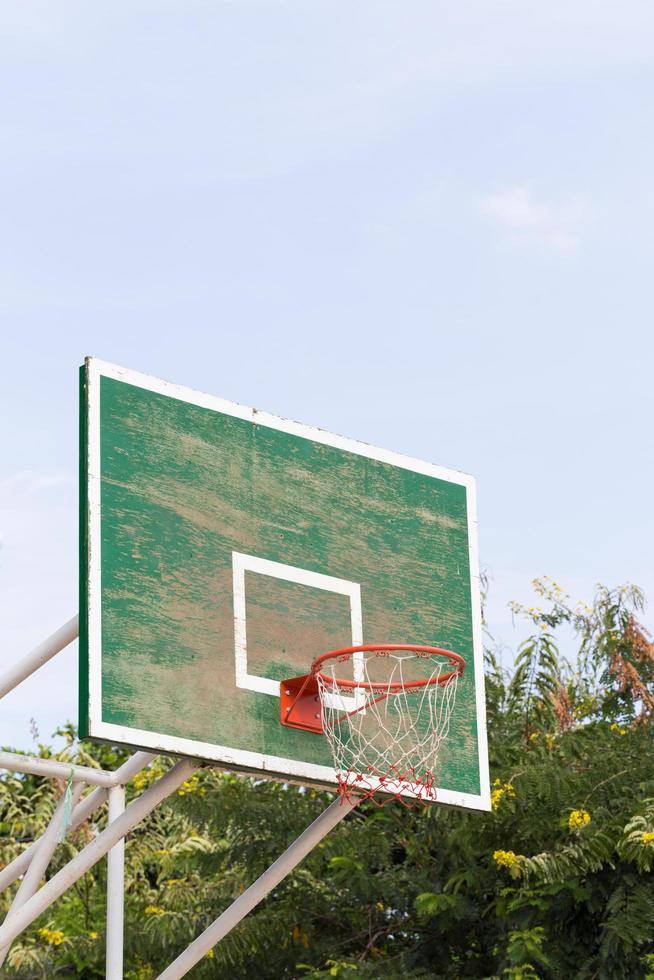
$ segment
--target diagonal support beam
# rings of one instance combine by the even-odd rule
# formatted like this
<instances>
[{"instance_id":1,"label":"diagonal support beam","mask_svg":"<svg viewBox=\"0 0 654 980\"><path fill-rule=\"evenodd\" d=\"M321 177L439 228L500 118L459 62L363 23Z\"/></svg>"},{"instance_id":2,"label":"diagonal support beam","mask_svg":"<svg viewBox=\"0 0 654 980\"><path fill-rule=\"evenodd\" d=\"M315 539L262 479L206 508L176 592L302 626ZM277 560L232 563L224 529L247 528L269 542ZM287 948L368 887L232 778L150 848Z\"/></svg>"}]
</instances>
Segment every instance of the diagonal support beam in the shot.
<instances>
[{"instance_id":1,"label":"diagonal support beam","mask_svg":"<svg viewBox=\"0 0 654 980\"><path fill-rule=\"evenodd\" d=\"M0 930L0 949L10 943L72 885L80 878L138 823L142 820L198 769L197 763L185 759L178 763L124 810L102 833L56 874L30 899L17 912L10 922L4 923Z\"/></svg>"},{"instance_id":2,"label":"diagonal support beam","mask_svg":"<svg viewBox=\"0 0 654 980\"><path fill-rule=\"evenodd\" d=\"M63 795L57 806L48 826L41 838L28 869L14 898L13 902L5 918L5 923L9 923L23 905L35 894L51 860L58 843L58 838L63 817L64 797ZM77 783L73 789L73 805L77 805L84 787L84 783ZM0 948L0 967L2 966L9 951L9 943L4 948Z\"/></svg>"},{"instance_id":3,"label":"diagonal support beam","mask_svg":"<svg viewBox=\"0 0 654 980\"><path fill-rule=\"evenodd\" d=\"M158 980L179 980L211 949L228 933L278 884L295 868L329 831L354 809L358 801L354 802L338 797L244 893L237 899L167 968L159 975Z\"/></svg>"},{"instance_id":4,"label":"diagonal support beam","mask_svg":"<svg viewBox=\"0 0 654 980\"><path fill-rule=\"evenodd\" d=\"M7 671L0 676L0 699L8 693L78 637L79 633L79 618L77 614Z\"/></svg>"}]
</instances>

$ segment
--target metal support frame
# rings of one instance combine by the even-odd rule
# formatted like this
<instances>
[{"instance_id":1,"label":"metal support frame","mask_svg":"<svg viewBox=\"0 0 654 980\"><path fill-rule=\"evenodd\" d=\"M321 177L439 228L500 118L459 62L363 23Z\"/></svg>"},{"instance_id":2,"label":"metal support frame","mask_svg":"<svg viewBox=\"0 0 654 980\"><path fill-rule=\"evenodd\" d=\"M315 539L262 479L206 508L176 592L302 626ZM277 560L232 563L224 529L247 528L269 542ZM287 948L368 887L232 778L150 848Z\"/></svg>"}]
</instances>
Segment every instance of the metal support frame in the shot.
<instances>
[{"instance_id":1,"label":"metal support frame","mask_svg":"<svg viewBox=\"0 0 654 980\"><path fill-rule=\"evenodd\" d=\"M73 771L73 809L68 832L74 831L108 800L108 822L104 831L85 847L44 885L38 888L58 842L63 814L63 798L59 803L45 832L0 872L0 892L22 877L11 907L0 929L0 968L4 962L12 941L96 863L107 854L106 980L123 980L124 874L124 837L141 821L190 777L201 763L183 758L125 808L125 785L155 758L151 753L137 752L114 772L8 752L0 752L0 769L63 780ZM331 829L357 805L356 801L337 799L288 847L286 851L161 974L158 980L176 980L184 975L282 881ZM0 699L77 638L79 622L76 615L8 671L0 676ZM96 787L83 800L80 795L87 784Z\"/></svg>"},{"instance_id":2,"label":"metal support frame","mask_svg":"<svg viewBox=\"0 0 654 980\"><path fill-rule=\"evenodd\" d=\"M83 823L102 805L107 801L109 790L100 786L83 799L72 811L71 821L69 832L74 831ZM15 882L27 870L42 837L33 843L11 862L0 871L0 893ZM112 774L116 777L116 785L124 785L129 782L152 761L154 755L144 752L137 752Z\"/></svg>"},{"instance_id":3,"label":"metal support frame","mask_svg":"<svg viewBox=\"0 0 654 980\"><path fill-rule=\"evenodd\" d=\"M116 785L115 773L90 767L61 762L54 760L37 758L10 752L0 752L0 767L12 771L65 780L67 779L72 767L74 781L83 781L89 784L104 787L108 789Z\"/></svg>"},{"instance_id":4,"label":"metal support frame","mask_svg":"<svg viewBox=\"0 0 654 980\"><path fill-rule=\"evenodd\" d=\"M79 634L79 617L75 615L47 639L35 648L0 677L0 699L77 638Z\"/></svg>"},{"instance_id":5,"label":"metal support frame","mask_svg":"<svg viewBox=\"0 0 654 980\"><path fill-rule=\"evenodd\" d=\"M36 893L41 879L48 867L57 845L63 816L64 799L63 795L57 806L49 824L39 843L28 869L24 876L7 915L5 921L10 922L20 908ZM73 795L73 805L79 801L84 784L80 782L74 786ZM9 951L9 945L0 948L0 966L2 966Z\"/></svg>"},{"instance_id":6,"label":"metal support frame","mask_svg":"<svg viewBox=\"0 0 654 980\"><path fill-rule=\"evenodd\" d=\"M222 939L278 884L293 870L333 827L343 819L358 803L337 797L330 805L249 888L244 892L165 970L159 975L158 980L177 980L182 977L211 949Z\"/></svg>"},{"instance_id":7,"label":"metal support frame","mask_svg":"<svg viewBox=\"0 0 654 980\"><path fill-rule=\"evenodd\" d=\"M122 980L123 974L124 881L124 859L125 841L122 837L107 854L107 906L106 929L106 980ZM108 811L108 818L110 825L123 814L125 807L125 790L123 786L117 786L109 790Z\"/></svg>"},{"instance_id":8,"label":"metal support frame","mask_svg":"<svg viewBox=\"0 0 654 980\"><path fill-rule=\"evenodd\" d=\"M63 780L68 778L72 769L73 789L71 820L67 832L73 832L101 806L109 800L109 829L124 812L125 786L153 760L155 754L137 751L115 772L9 752L0 752L0 767L10 771ZM0 871L0 892L22 879L0 931L0 967L4 964L12 941L25 928L20 924L31 909L39 916L55 899L54 890L39 886L59 841L64 802L62 797L44 834ZM121 980L123 968L124 833L119 833L107 856L107 925L106 974L109 980ZM0 677L0 700L78 637L79 619L75 616ZM153 794L145 794L137 801L141 807L134 816L136 822L163 798L160 785ZM190 763L176 773L163 795L174 791L195 767ZM86 786L96 787L83 799L79 799ZM81 855L61 870L70 874L71 867ZM89 856L85 847L86 868ZM115 826L109 844L115 834Z\"/></svg>"},{"instance_id":9,"label":"metal support frame","mask_svg":"<svg viewBox=\"0 0 654 980\"><path fill-rule=\"evenodd\" d=\"M7 921L0 928L0 948L13 940L101 858L120 840L193 774L199 765L189 760L182 760L169 770L136 799L89 844L55 875Z\"/></svg>"}]
</instances>

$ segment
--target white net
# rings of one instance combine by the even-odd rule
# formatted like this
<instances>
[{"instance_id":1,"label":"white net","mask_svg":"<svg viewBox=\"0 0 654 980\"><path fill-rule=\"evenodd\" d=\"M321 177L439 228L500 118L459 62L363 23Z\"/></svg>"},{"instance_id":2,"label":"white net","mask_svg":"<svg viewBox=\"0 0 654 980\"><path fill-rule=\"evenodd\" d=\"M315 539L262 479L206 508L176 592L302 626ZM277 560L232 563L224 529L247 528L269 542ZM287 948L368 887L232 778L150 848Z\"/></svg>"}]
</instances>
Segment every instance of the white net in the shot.
<instances>
[{"instance_id":1,"label":"white net","mask_svg":"<svg viewBox=\"0 0 654 980\"><path fill-rule=\"evenodd\" d=\"M355 666L356 681L370 686L346 686L338 681L339 662L325 663L317 676L322 712L323 728L331 746L339 788L342 795L372 798L377 794L381 803L397 797L410 806L411 801L433 802L436 798L436 778L439 750L448 733L457 690L458 672L452 670L452 664L437 657L413 652L401 654L380 650L365 657L359 653ZM381 658L384 677L379 680ZM427 683L416 684L418 679Z\"/></svg>"}]
</instances>

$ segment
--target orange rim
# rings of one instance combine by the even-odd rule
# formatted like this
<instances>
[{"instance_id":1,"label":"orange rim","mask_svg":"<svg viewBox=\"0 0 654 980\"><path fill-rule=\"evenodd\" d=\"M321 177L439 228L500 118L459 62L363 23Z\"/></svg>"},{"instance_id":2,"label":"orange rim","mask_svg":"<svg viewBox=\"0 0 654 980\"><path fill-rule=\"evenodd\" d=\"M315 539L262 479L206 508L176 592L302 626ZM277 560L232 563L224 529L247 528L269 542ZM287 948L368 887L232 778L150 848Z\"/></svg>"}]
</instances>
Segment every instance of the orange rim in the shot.
<instances>
[{"instance_id":1,"label":"orange rim","mask_svg":"<svg viewBox=\"0 0 654 980\"><path fill-rule=\"evenodd\" d=\"M461 655L447 649L422 645L402 644L365 644L329 651L316 658L311 666L310 674L315 676L320 675L325 684L354 689L364 689L373 691L386 690L384 691L418 689L433 684L445 684L456 675L462 676L465 669L465 660ZM380 657L396 651L405 651L414 653L419 658L429 659L434 656L445 657L453 666L452 670L443 675L412 681L386 682L368 682L330 677L322 672L321 668L326 661L333 660L346 663L356 653L372 653Z\"/></svg>"}]
</instances>

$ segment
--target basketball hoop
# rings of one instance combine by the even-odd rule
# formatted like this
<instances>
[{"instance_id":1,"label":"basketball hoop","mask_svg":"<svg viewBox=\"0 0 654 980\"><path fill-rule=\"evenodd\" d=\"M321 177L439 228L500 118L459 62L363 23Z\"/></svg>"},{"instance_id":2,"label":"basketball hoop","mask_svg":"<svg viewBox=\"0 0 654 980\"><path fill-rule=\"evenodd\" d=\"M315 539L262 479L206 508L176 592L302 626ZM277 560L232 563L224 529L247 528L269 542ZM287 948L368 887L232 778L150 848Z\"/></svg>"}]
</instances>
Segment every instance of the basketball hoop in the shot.
<instances>
[{"instance_id":1,"label":"basketball hoop","mask_svg":"<svg viewBox=\"0 0 654 980\"><path fill-rule=\"evenodd\" d=\"M393 798L409 806L416 802L431 803L436 799L435 776L440 747L448 733L459 678L465 670L465 661L459 654L441 648L403 644L367 644L331 651L317 657L307 675L281 682L281 723L288 726L325 734L331 746L340 796L373 799L381 805ZM338 665L352 661L353 678L337 677Z\"/></svg>"}]
</instances>

